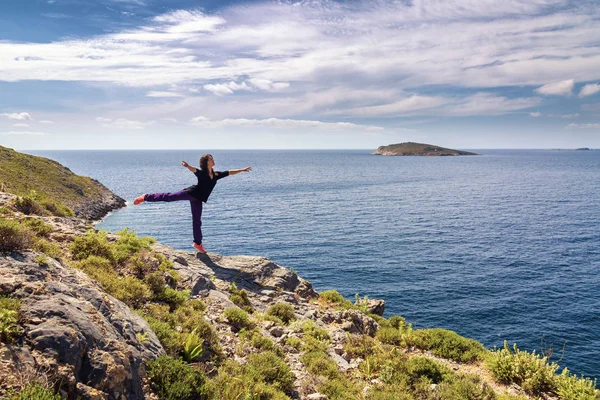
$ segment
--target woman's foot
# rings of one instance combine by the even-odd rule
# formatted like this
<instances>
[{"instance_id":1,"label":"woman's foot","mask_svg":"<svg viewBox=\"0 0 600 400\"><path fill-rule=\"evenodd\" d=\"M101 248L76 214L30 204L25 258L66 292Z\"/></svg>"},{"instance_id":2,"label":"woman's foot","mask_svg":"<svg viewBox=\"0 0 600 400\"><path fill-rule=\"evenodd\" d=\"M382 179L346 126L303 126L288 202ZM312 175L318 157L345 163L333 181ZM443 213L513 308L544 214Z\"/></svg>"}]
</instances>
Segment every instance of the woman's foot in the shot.
<instances>
[{"instance_id":1,"label":"woman's foot","mask_svg":"<svg viewBox=\"0 0 600 400\"><path fill-rule=\"evenodd\" d=\"M201 253L202 253L206 254L207 252L203 245L201 244L196 244L194 241L193 246L193 247Z\"/></svg>"},{"instance_id":2,"label":"woman's foot","mask_svg":"<svg viewBox=\"0 0 600 400\"><path fill-rule=\"evenodd\" d=\"M134 205L138 205L144 202L146 194L144 194L134 199Z\"/></svg>"}]
</instances>

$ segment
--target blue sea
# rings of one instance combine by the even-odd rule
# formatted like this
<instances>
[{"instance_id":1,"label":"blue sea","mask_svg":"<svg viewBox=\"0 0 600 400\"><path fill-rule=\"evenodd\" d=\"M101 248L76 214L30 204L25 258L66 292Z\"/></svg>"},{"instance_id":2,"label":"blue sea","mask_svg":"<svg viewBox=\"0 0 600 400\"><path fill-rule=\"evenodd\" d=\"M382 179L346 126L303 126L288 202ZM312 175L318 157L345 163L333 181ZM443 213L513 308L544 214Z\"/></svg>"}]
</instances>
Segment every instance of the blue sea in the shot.
<instances>
[{"instance_id":1,"label":"blue sea","mask_svg":"<svg viewBox=\"0 0 600 400\"><path fill-rule=\"evenodd\" d=\"M540 351L554 346L553 360L557 360L566 346L561 364L577 374L600 378L600 151L479 150L480 156L460 157L385 157L369 155L370 150L318 151L212 151L217 171L252 166L253 171L220 180L203 212L204 244L208 250L228 255L258 255L268 257L284 267L291 267L320 290L335 289L351 300L355 294L386 300L386 316L399 313L417 328L443 327L475 339L489 347L502 346L505 339L523 349ZM194 175L180 165L181 159L195 165L203 151L28 151L57 160L79 174L92 176L129 201L130 206L107 217L98 227L114 232L127 227L179 249L192 251L191 217L188 202L131 205L134 198L143 193L177 191L196 182Z\"/></svg>"}]
</instances>

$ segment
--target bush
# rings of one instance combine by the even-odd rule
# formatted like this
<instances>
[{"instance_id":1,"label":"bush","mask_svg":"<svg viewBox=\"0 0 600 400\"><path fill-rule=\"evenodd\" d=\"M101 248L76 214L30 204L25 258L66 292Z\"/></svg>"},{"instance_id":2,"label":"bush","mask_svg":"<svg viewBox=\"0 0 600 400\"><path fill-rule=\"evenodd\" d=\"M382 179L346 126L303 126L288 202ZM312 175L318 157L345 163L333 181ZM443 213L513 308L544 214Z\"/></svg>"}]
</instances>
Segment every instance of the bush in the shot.
<instances>
[{"instance_id":1,"label":"bush","mask_svg":"<svg viewBox=\"0 0 600 400\"><path fill-rule=\"evenodd\" d=\"M206 384L206 379L202 372L180 360L177 360L169 356L162 356L147 363L147 370L151 388L158 395L161 400L184 400L207 399Z\"/></svg>"},{"instance_id":2,"label":"bush","mask_svg":"<svg viewBox=\"0 0 600 400\"><path fill-rule=\"evenodd\" d=\"M359 357L363 359L370 355L374 354L376 350L375 344L375 340L371 337L367 335L358 335L348 334L347 339L343 346L343 350L347 353L353 358Z\"/></svg>"},{"instance_id":3,"label":"bush","mask_svg":"<svg viewBox=\"0 0 600 400\"><path fill-rule=\"evenodd\" d=\"M420 377L425 377L432 383L437 384L443 381L446 376L452 377L452 372L446 367L437 362L425 357L411 357L407 363L407 368L413 382L417 381Z\"/></svg>"},{"instance_id":4,"label":"bush","mask_svg":"<svg viewBox=\"0 0 600 400\"><path fill-rule=\"evenodd\" d=\"M340 373L334 360L326 352L318 350L304 352L300 359L300 360L309 372L315 375L325 377L329 379L334 379L340 376Z\"/></svg>"},{"instance_id":5,"label":"bush","mask_svg":"<svg viewBox=\"0 0 600 400\"><path fill-rule=\"evenodd\" d=\"M52 258L58 258L62 257L62 249L56 243L50 242L45 239L39 239L34 242L33 249L43 253Z\"/></svg>"},{"instance_id":6,"label":"bush","mask_svg":"<svg viewBox=\"0 0 600 400\"><path fill-rule=\"evenodd\" d=\"M277 356L282 357L284 356L283 350L280 347L275 345L273 341L267 337L263 336L258 330L254 329L248 330L242 329L239 336L244 342L248 342L254 348L260 350L266 351L270 351L274 352ZM243 347L240 348L243 350Z\"/></svg>"},{"instance_id":7,"label":"bush","mask_svg":"<svg viewBox=\"0 0 600 400\"><path fill-rule=\"evenodd\" d=\"M188 299L190 294L189 290L178 291L167 286L163 292L157 296L157 299L166 303L170 305L172 311L178 307L185 303Z\"/></svg>"},{"instance_id":8,"label":"bush","mask_svg":"<svg viewBox=\"0 0 600 400\"><path fill-rule=\"evenodd\" d=\"M197 334L196 330L194 330L188 334L186 340L183 350L183 354L182 355L184 360L189 363L198 358L202 353L203 348L202 347L204 340L200 338Z\"/></svg>"},{"instance_id":9,"label":"bush","mask_svg":"<svg viewBox=\"0 0 600 400\"><path fill-rule=\"evenodd\" d=\"M107 259L92 255L76 264L76 267L81 269L85 272L92 278L97 280L105 291L117 299L122 301L132 308L137 308L147 302L151 295L150 291L146 284L134 277L120 277Z\"/></svg>"},{"instance_id":10,"label":"bush","mask_svg":"<svg viewBox=\"0 0 600 400\"><path fill-rule=\"evenodd\" d=\"M497 381L507 384L515 383L520 386L529 394L535 395L544 392L552 391L555 387L555 373L559 366L557 364L548 362L547 358L539 356L535 352L529 353L518 349L515 343L513 353L505 340L504 348L491 352L486 359L486 367L490 370Z\"/></svg>"},{"instance_id":11,"label":"bush","mask_svg":"<svg viewBox=\"0 0 600 400\"><path fill-rule=\"evenodd\" d=\"M345 302L346 301L342 295L338 292L335 290L329 290L323 292L319 294L319 298L327 302L332 303L337 303L341 304Z\"/></svg>"},{"instance_id":12,"label":"bush","mask_svg":"<svg viewBox=\"0 0 600 400\"><path fill-rule=\"evenodd\" d=\"M290 336L291 337L287 337L285 341L286 345L288 345L296 349L296 350L300 350L302 345L302 340L296 337Z\"/></svg>"},{"instance_id":13,"label":"bush","mask_svg":"<svg viewBox=\"0 0 600 400\"><path fill-rule=\"evenodd\" d=\"M23 250L29 248L32 244L32 240L33 236L32 232L15 221L6 219L0 218L0 252L7 252Z\"/></svg>"},{"instance_id":14,"label":"bush","mask_svg":"<svg viewBox=\"0 0 600 400\"><path fill-rule=\"evenodd\" d=\"M232 302L245 311L252 314L254 310L250 302L248 297L248 293L243 289L239 290L234 282L232 282L228 290L230 294L229 298Z\"/></svg>"},{"instance_id":15,"label":"bush","mask_svg":"<svg viewBox=\"0 0 600 400\"><path fill-rule=\"evenodd\" d=\"M302 330L305 335L312 337L320 341L328 342L330 338L327 330L323 328L316 327L312 320L307 320L302 325Z\"/></svg>"},{"instance_id":16,"label":"bush","mask_svg":"<svg viewBox=\"0 0 600 400\"><path fill-rule=\"evenodd\" d=\"M401 346L403 343L403 335L398 329L391 327L381 327L376 333L375 337L382 343Z\"/></svg>"},{"instance_id":17,"label":"bush","mask_svg":"<svg viewBox=\"0 0 600 400\"><path fill-rule=\"evenodd\" d=\"M46 215L47 213L44 207L32 196L24 196L22 197L16 197L14 201L14 205L17 210L27 215L33 215L31 214L40 215Z\"/></svg>"},{"instance_id":18,"label":"bush","mask_svg":"<svg viewBox=\"0 0 600 400\"><path fill-rule=\"evenodd\" d=\"M18 392L8 392L8 400L61 400L62 398L60 395L51 390L46 388L36 381L25 386Z\"/></svg>"},{"instance_id":19,"label":"bush","mask_svg":"<svg viewBox=\"0 0 600 400\"><path fill-rule=\"evenodd\" d=\"M412 335L412 344L421 349L425 350L429 350L434 354L444 358L460 362L470 363L482 359L487 351L482 344L472 339L465 338L452 331L438 328L433 329L415 330Z\"/></svg>"},{"instance_id":20,"label":"bush","mask_svg":"<svg viewBox=\"0 0 600 400\"><path fill-rule=\"evenodd\" d=\"M600 391L596 387L597 381L585 377L577 378L574 374L573 376L566 367L561 374L556 377L556 392L559 396L561 400L576 400L585 399L596 400L600 399Z\"/></svg>"},{"instance_id":21,"label":"bush","mask_svg":"<svg viewBox=\"0 0 600 400\"><path fill-rule=\"evenodd\" d=\"M445 400L462 400L466 399L471 400L486 400L495 398L495 392L487 384L483 383L479 377L475 375L460 375L447 382L443 382L440 386L440 397Z\"/></svg>"},{"instance_id":22,"label":"bush","mask_svg":"<svg viewBox=\"0 0 600 400\"><path fill-rule=\"evenodd\" d=\"M271 315L277 317L282 320L283 323L287 325L291 321L295 319L294 312L294 308L290 304L284 303L276 303L270 307L267 311L267 315Z\"/></svg>"},{"instance_id":23,"label":"bush","mask_svg":"<svg viewBox=\"0 0 600 400\"><path fill-rule=\"evenodd\" d=\"M51 214L55 216L62 217L70 217L75 216L74 211L69 207L62 203L51 200L40 200L40 205Z\"/></svg>"},{"instance_id":24,"label":"bush","mask_svg":"<svg viewBox=\"0 0 600 400\"><path fill-rule=\"evenodd\" d=\"M27 218L22 221L22 224L39 236L43 237L47 237L50 232L52 232L52 227L44 222L41 218Z\"/></svg>"},{"instance_id":25,"label":"bush","mask_svg":"<svg viewBox=\"0 0 600 400\"><path fill-rule=\"evenodd\" d=\"M35 260L34 260L37 264L41 266L46 265L48 265L48 258L44 255L40 255L36 256Z\"/></svg>"},{"instance_id":26,"label":"bush","mask_svg":"<svg viewBox=\"0 0 600 400\"><path fill-rule=\"evenodd\" d=\"M107 259L112 263L115 263L115 256L111 247L107 239L107 233L103 231L94 232L89 230L85 236L77 237L71 245L72 258L75 260L84 260L92 256L95 256Z\"/></svg>"},{"instance_id":27,"label":"bush","mask_svg":"<svg viewBox=\"0 0 600 400\"><path fill-rule=\"evenodd\" d=\"M19 316L19 312L21 305L21 300L4 297L0 297L0 341L7 343L11 343L16 339L20 332L18 325Z\"/></svg>"},{"instance_id":28,"label":"bush","mask_svg":"<svg viewBox=\"0 0 600 400\"><path fill-rule=\"evenodd\" d=\"M228 400L239 400L243 399L264 400L286 400L290 398L276 388L269 386L255 370L251 370L248 365L241 365L233 360L228 360L219 367L218 375L210 384L211 399Z\"/></svg>"},{"instance_id":29,"label":"bush","mask_svg":"<svg viewBox=\"0 0 600 400\"><path fill-rule=\"evenodd\" d=\"M236 330L240 330L243 328L251 328L251 323L249 319L248 313L238 308L229 308L224 311L224 315L230 325Z\"/></svg>"},{"instance_id":30,"label":"bush","mask_svg":"<svg viewBox=\"0 0 600 400\"><path fill-rule=\"evenodd\" d=\"M117 232L119 237L112 247L116 263L119 264L125 261L135 254L139 253L143 249L149 250L151 249L150 245L154 243L155 239L148 237L139 238L134 231L127 229Z\"/></svg>"},{"instance_id":31,"label":"bush","mask_svg":"<svg viewBox=\"0 0 600 400\"><path fill-rule=\"evenodd\" d=\"M282 391L289 391L294 383L295 377L287 363L271 351L267 351L256 354L252 354L248 356L247 367L250 374L257 377L266 383Z\"/></svg>"},{"instance_id":32,"label":"bush","mask_svg":"<svg viewBox=\"0 0 600 400\"><path fill-rule=\"evenodd\" d=\"M319 391L327 396L328 399L335 400L355 400L362 397L360 397L361 392L359 388L349 380L342 376L334 379L330 379L325 382L319 386ZM396 396L395 400L399 399Z\"/></svg>"}]
</instances>

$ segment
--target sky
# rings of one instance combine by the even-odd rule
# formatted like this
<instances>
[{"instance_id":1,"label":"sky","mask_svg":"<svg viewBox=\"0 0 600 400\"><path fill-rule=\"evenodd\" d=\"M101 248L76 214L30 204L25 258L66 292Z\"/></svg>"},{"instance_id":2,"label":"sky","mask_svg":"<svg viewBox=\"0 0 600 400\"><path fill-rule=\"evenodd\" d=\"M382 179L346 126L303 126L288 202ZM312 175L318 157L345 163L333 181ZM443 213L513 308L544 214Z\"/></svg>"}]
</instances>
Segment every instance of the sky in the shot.
<instances>
[{"instance_id":1,"label":"sky","mask_svg":"<svg viewBox=\"0 0 600 400\"><path fill-rule=\"evenodd\" d=\"M600 148L600 2L593 0L496 0L316 1L68 0L0 1L0 145L21 149L369 149L393 143L415 141L462 149L509 148Z\"/></svg>"}]
</instances>

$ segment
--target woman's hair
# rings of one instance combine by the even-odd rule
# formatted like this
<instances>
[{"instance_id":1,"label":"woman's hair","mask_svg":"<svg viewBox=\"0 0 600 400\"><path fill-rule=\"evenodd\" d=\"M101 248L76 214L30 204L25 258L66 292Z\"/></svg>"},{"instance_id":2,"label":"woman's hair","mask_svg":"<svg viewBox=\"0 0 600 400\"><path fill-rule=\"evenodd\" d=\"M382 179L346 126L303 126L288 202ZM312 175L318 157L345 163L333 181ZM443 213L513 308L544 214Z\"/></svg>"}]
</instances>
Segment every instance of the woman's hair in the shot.
<instances>
[{"instance_id":1,"label":"woman's hair","mask_svg":"<svg viewBox=\"0 0 600 400\"><path fill-rule=\"evenodd\" d=\"M199 164L200 167L203 171L208 172L208 162L209 158L212 158L212 155L208 154L205 154L200 157Z\"/></svg>"}]
</instances>

